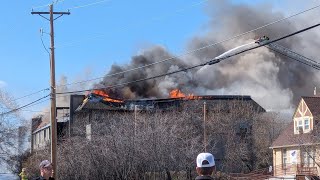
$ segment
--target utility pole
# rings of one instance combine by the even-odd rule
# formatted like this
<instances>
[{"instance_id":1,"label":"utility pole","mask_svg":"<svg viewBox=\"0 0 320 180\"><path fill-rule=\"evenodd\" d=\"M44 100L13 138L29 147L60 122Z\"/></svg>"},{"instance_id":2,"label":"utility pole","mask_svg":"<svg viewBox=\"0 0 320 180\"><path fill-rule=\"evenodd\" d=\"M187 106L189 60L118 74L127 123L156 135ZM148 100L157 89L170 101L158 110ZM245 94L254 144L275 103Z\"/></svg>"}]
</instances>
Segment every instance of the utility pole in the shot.
<instances>
[{"instance_id":1,"label":"utility pole","mask_svg":"<svg viewBox=\"0 0 320 180\"><path fill-rule=\"evenodd\" d=\"M206 127L206 110L207 112L206 107L206 102L204 102L203 105L203 116L204 114L203 119L203 130L204 136L203 134L204 138L204 143L203 141L204 145L204 149L206 153L207 151L207 142Z\"/></svg>"},{"instance_id":2,"label":"utility pole","mask_svg":"<svg viewBox=\"0 0 320 180\"><path fill-rule=\"evenodd\" d=\"M134 136L136 139L136 135L137 121L137 105L135 105L134 108Z\"/></svg>"},{"instance_id":3,"label":"utility pole","mask_svg":"<svg viewBox=\"0 0 320 180\"><path fill-rule=\"evenodd\" d=\"M55 75L55 68L54 37L54 20L55 20L64 15L70 15L70 12L53 12L53 4L52 4L48 7L50 8L49 12L31 12L31 14L37 14L46 19L50 21L50 30L51 44L50 51L51 49L50 60L50 73L51 87L50 85L51 93L50 91L51 99L51 107L50 111L51 121L50 120L51 128L51 161L53 168L54 175L53 173L54 180L55 179L57 179L57 175L56 177L57 171L57 135L56 104L56 94ZM49 19L42 15L46 15L49 14ZM58 17L54 18L54 14L55 15L59 15Z\"/></svg>"}]
</instances>

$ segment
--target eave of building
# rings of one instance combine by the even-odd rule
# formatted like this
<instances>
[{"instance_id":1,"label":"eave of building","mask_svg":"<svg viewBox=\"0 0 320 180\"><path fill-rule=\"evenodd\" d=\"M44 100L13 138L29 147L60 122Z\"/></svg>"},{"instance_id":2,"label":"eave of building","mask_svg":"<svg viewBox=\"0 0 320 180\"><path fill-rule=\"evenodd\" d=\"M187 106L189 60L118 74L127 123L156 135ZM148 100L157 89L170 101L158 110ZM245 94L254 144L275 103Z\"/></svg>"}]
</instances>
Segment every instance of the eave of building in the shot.
<instances>
[{"instance_id":1,"label":"eave of building","mask_svg":"<svg viewBox=\"0 0 320 180\"><path fill-rule=\"evenodd\" d=\"M32 134L34 134L40 131L49 127L50 127L50 124L48 124L32 132Z\"/></svg>"},{"instance_id":2,"label":"eave of building","mask_svg":"<svg viewBox=\"0 0 320 180\"><path fill-rule=\"evenodd\" d=\"M292 147L307 146L315 145L319 145L320 143L305 143L303 144L296 144L290 145L276 146L272 146L268 148L270 149L285 148Z\"/></svg>"},{"instance_id":3,"label":"eave of building","mask_svg":"<svg viewBox=\"0 0 320 180\"><path fill-rule=\"evenodd\" d=\"M101 108L101 110L127 110L131 111L135 110L133 108L129 108L131 104L138 105L143 101L144 105L149 104L147 103L152 104L170 102L180 102L198 100L204 101L208 100L213 101L228 101L237 100L246 101L250 101L255 108L261 112L266 112L266 110L253 100L250 96L246 95L207 95L203 96L194 96L190 99L186 98L169 98L153 99L155 98L147 99L140 99L126 100L122 102L121 101L121 106L117 106L116 108L106 109L108 108ZM75 112L79 112L84 109L93 109L85 106L90 102L90 101L88 97L86 97L80 105L76 108ZM98 100L100 101L94 102L97 103L101 103L105 106L107 106L104 101Z\"/></svg>"}]
</instances>

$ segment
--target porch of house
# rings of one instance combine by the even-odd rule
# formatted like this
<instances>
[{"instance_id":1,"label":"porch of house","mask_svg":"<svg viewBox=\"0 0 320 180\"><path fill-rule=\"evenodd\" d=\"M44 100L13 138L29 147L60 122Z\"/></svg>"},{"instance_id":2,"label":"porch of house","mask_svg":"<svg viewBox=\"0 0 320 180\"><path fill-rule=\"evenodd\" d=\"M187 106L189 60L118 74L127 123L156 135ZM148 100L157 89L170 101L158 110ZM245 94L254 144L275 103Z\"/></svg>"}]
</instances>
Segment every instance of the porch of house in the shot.
<instances>
[{"instance_id":1,"label":"porch of house","mask_svg":"<svg viewBox=\"0 0 320 180\"><path fill-rule=\"evenodd\" d=\"M273 171L274 177L286 177L290 176L303 177L307 176L309 177L313 177L319 176L318 170L316 166L311 167L300 165L302 164L285 164L287 165L280 164L273 168Z\"/></svg>"}]
</instances>

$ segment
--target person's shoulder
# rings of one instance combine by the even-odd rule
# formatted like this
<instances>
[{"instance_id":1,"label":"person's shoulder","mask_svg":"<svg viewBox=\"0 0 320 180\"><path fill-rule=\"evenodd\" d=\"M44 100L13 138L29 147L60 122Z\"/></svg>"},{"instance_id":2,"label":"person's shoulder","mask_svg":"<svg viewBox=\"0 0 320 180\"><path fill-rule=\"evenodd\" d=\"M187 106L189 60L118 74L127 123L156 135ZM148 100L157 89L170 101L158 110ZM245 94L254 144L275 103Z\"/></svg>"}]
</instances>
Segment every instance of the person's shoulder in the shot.
<instances>
[{"instance_id":1,"label":"person's shoulder","mask_svg":"<svg viewBox=\"0 0 320 180\"><path fill-rule=\"evenodd\" d=\"M40 177L35 178L32 180L46 180L40 176ZM54 178L50 177L49 180L54 180Z\"/></svg>"},{"instance_id":2,"label":"person's shoulder","mask_svg":"<svg viewBox=\"0 0 320 180\"><path fill-rule=\"evenodd\" d=\"M215 179L210 176L197 176L195 180L213 180Z\"/></svg>"}]
</instances>

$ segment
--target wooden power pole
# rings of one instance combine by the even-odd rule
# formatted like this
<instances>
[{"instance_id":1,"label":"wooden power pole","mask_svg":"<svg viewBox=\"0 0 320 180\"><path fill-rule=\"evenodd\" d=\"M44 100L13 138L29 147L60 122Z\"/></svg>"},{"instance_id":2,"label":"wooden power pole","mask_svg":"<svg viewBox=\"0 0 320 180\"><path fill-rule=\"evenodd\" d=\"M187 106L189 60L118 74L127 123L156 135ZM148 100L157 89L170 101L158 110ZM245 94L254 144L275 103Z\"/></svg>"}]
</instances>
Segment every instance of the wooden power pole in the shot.
<instances>
[{"instance_id":1,"label":"wooden power pole","mask_svg":"<svg viewBox=\"0 0 320 180\"><path fill-rule=\"evenodd\" d=\"M48 12L31 12L31 14L37 14L46 19L50 21L50 30L51 44L50 51L51 49L50 60L50 75L51 87L50 85L51 93L50 91L51 99L51 108L50 113L51 117L50 121L51 127L51 161L53 168L53 172L54 172L53 176L56 180L57 179L57 175L56 177L57 171L57 129L56 108L56 98L55 71L55 56L54 49L55 51L54 44L54 20L55 20L64 15L70 15L70 12L53 12L53 4L49 5L50 11ZM49 19L42 15L46 15L49 14ZM55 15L59 15L58 17L54 18L54 14Z\"/></svg>"},{"instance_id":2,"label":"wooden power pole","mask_svg":"<svg viewBox=\"0 0 320 180\"><path fill-rule=\"evenodd\" d=\"M206 116L207 116L206 114L207 110L206 106L206 102L204 102L203 105L203 131L204 135L203 133L204 141L203 139L204 147L204 151L207 152L207 141L206 126Z\"/></svg>"}]
</instances>

